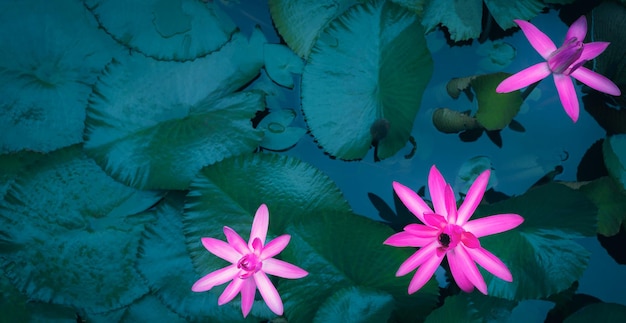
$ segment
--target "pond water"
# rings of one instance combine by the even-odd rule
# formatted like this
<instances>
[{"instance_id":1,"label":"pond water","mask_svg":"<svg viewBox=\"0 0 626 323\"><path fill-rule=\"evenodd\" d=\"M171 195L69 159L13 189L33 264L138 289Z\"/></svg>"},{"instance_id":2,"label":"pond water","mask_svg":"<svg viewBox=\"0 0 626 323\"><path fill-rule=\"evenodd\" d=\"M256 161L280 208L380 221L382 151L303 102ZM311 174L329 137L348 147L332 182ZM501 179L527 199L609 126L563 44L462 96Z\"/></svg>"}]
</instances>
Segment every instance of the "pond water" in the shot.
<instances>
[{"instance_id":1,"label":"pond water","mask_svg":"<svg viewBox=\"0 0 626 323\"><path fill-rule=\"evenodd\" d=\"M7 46L0 51L3 97L0 101L0 194L0 322L124 321L309 322L454 322L469 321L533 322L584 321L587 317L616 322L626 313L626 268L624 264L626 156L623 134L603 128L585 108L582 97L594 91L574 83L581 114L575 123L565 112L551 75L539 83L525 100L500 101L477 80L455 100L446 89L453 78L516 73L543 60L520 30L494 31L497 40L450 42L441 27L423 34L419 16L391 1L324 1L325 5L287 5L287 1L130 1L66 0L55 4L32 0L1 3L0 37ZM393 181L406 185L439 213L453 206L442 206L444 188L428 187L433 165L444 176L460 205L477 196L467 192L481 172L491 169L487 192L473 219L514 212L525 221L479 239L481 245L501 259L512 275L512 283L494 276L494 270L478 269L489 296L482 295L470 269L460 269L461 279L446 259L420 289L408 287L416 269L396 278L399 266L425 243L398 248L382 243L409 224L427 222L407 209L421 209L394 193ZM499 129L446 133L439 131L431 116L441 107L484 119L490 107L517 101L510 118ZM572 5L539 13L529 21L560 46L572 21L594 9ZM270 210L268 240L238 244L226 225L246 239L259 231L255 213L262 203ZM267 257L260 251L285 233L292 237L282 253ZM241 272L226 279L204 280L204 276L229 265ZM450 231L438 231L436 256L457 238ZM269 260L273 256L308 271L306 276L292 272ZM370 125L380 120L381 139L371 147ZM329 20L322 34L308 40L310 30ZM611 232L608 247L601 245L596 234ZM469 238L459 235L459 244L470 245ZM413 87L387 85L405 82ZM270 280L258 277L267 270Z\"/></svg>"}]
</instances>

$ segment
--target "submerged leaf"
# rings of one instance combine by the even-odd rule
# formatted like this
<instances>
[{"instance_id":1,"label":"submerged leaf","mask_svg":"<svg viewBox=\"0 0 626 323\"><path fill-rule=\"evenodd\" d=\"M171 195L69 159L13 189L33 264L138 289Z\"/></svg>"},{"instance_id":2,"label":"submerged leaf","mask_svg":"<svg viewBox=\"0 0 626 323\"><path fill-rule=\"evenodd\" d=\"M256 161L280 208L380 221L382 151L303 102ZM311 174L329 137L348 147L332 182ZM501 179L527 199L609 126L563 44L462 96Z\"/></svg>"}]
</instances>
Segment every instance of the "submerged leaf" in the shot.
<instances>
[{"instance_id":1,"label":"submerged leaf","mask_svg":"<svg viewBox=\"0 0 626 323\"><path fill-rule=\"evenodd\" d=\"M615 181L621 185L621 190L626 192L626 134L618 134L606 138L603 143L603 150L604 162L609 174Z\"/></svg>"},{"instance_id":2,"label":"submerged leaf","mask_svg":"<svg viewBox=\"0 0 626 323\"><path fill-rule=\"evenodd\" d=\"M198 276L225 266L226 262L205 251L200 242L200 237L211 237L223 239L223 226L229 226L247 239L255 209L262 203L267 204L270 214L268 238L287 233L291 235L291 241L279 257L308 271L308 276L299 280L278 279L277 288L284 303L287 320L295 322L312 322L319 311L322 316L333 310L329 301L337 291L344 288L355 297L368 299L375 294L378 300L389 301L388 294L393 297L392 308L395 313L406 320L427 313L436 303L437 289L434 279L418 293L408 296L406 290L410 277L395 278L394 271L411 251L385 247L382 243L393 232L386 226L353 214L349 206L333 182L325 175L313 167L294 158L278 155L261 153L232 158L204 168L193 182L185 203L184 230L188 249ZM383 311L375 313L363 313L362 321L372 321L369 317L379 317ZM375 260L363 264L363 258ZM340 293L335 300L343 299Z\"/></svg>"},{"instance_id":3,"label":"submerged leaf","mask_svg":"<svg viewBox=\"0 0 626 323\"><path fill-rule=\"evenodd\" d=\"M202 57L218 49L225 44L236 30L236 26L229 17L220 11L214 2L205 3L195 0L86 0L85 4L93 13L102 28L120 43L155 59L187 61Z\"/></svg>"},{"instance_id":4,"label":"submerged leaf","mask_svg":"<svg viewBox=\"0 0 626 323\"><path fill-rule=\"evenodd\" d=\"M264 44L264 50L265 68L269 77L275 82L282 86L289 88L294 88L293 76L292 73L301 75L304 64L300 57L299 57L286 46L278 44Z\"/></svg>"},{"instance_id":5,"label":"submerged leaf","mask_svg":"<svg viewBox=\"0 0 626 323\"><path fill-rule=\"evenodd\" d=\"M140 56L121 62L111 64L95 86L87 113L85 140L85 151L112 176L128 185L140 188L185 189L200 168L230 156L253 150L257 147L262 135L260 131L253 129L251 121L257 111L264 109L264 98L260 92L243 92L231 93L244 85L257 75L262 64L261 44L266 41L258 29L249 42L240 33L217 53L187 63L157 61Z\"/></svg>"},{"instance_id":6,"label":"submerged leaf","mask_svg":"<svg viewBox=\"0 0 626 323\"><path fill-rule=\"evenodd\" d=\"M295 127L289 126L293 121L296 115L295 111L291 109L279 109L271 112L261 120L257 126L257 129L262 130L264 134L260 146L268 150L281 151L288 149L294 146L306 132L306 129L299 127Z\"/></svg>"},{"instance_id":7,"label":"submerged leaf","mask_svg":"<svg viewBox=\"0 0 626 323\"><path fill-rule=\"evenodd\" d=\"M145 224L153 219L150 214L140 213L155 203L160 197L160 193L131 189L110 178L90 159L84 156L81 147L75 145L49 154L44 163L33 164L22 171L0 204L0 225L6 232L5 244L11 245L11 251L3 254L7 276L19 290L28 295L29 299L67 305L90 312L104 312L124 306L149 291L134 268L135 257L140 234Z\"/></svg>"},{"instance_id":8,"label":"submerged leaf","mask_svg":"<svg viewBox=\"0 0 626 323\"><path fill-rule=\"evenodd\" d=\"M607 237L613 236L617 234L622 226L626 229L626 195L613 179L609 177L603 177L581 187L580 190L587 195L588 198L595 203L598 208L598 233Z\"/></svg>"},{"instance_id":9,"label":"submerged leaf","mask_svg":"<svg viewBox=\"0 0 626 323\"><path fill-rule=\"evenodd\" d=\"M543 298L569 288L575 280L579 280L588 265L590 252L571 239L595 236L597 208L583 194L558 183L550 183L531 189L522 195L493 204L479 207L472 219L494 214L513 213L521 215L524 219L524 223L514 230L480 238L481 245L502 260L512 273L513 282L509 283L497 278L481 269L489 290L490 295L511 300L518 300Z\"/></svg>"},{"instance_id":10,"label":"submerged leaf","mask_svg":"<svg viewBox=\"0 0 626 323\"><path fill-rule=\"evenodd\" d=\"M382 159L390 157L406 145L413 123L421 102L421 96L430 78L432 71L432 61L422 34L423 30L416 16L400 6L384 1L371 1L364 4L355 5L329 24L319 37L305 65L302 82L302 107L312 134L325 151L331 155L348 160L364 158L369 149L373 138L370 133L370 127L377 119L386 119L390 125L387 136L378 143L378 157Z\"/></svg>"}]
</instances>

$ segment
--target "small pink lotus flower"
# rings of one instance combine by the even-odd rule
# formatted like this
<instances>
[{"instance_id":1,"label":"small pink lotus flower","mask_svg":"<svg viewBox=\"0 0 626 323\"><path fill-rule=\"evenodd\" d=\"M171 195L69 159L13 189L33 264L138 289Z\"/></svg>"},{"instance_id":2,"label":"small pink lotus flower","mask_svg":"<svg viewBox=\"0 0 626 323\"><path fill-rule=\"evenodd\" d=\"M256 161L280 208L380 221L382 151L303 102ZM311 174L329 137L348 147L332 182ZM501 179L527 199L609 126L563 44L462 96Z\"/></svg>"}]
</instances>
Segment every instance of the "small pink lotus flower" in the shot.
<instances>
[{"instance_id":1,"label":"small pink lotus flower","mask_svg":"<svg viewBox=\"0 0 626 323\"><path fill-rule=\"evenodd\" d=\"M201 292L209 290L215 286L231 281L218 299L218 305L222 305L230 301L241 292L241 304L243 316L246 317L252 308L257 286L261 295L270 309L277 315L283 315L283 304L278 292L266 274L292 279L301 278L309 274L299 267L272 257L280 253L286 247L290 240L290 235L282 235L264 245L269 223L269 213L266 205L262 204L257 210L253 222L248 244L232 229L225 225L224 230L228 243L213 238L205 237L201 239L203 245L211 253L233 264L213 272L199 279L192 287L192 291Z\"/></svg>"},{"instance_id":2,"label":"small pink lotus flower","mask_svg":"<svg viewBox=\"0 0 626 323\"><path fill-rule=\"evenodd\" d=\"M384 243L396 247L420 247L420 249L407 259L396 272L396 276L403 276L419 267L409 285L407 293L412 294L421 288L431 277L446 255L452 275L458 286L465 292L471 292L475 286L483 294L487 295L487 286L474 261L490 272L505 281L512 282L512 276L506 265L490 252L481 247L478 238L503 232L515 228L523 222L523 218L516 214L501 214L468 221L482 199L491 173L487 170L480 174L470 188L462 204L457 211L456 199L451 187L445 180L434 164L429 172L428 185L435 212L412 190L398 182L393 183L394 190L403 203L424 224L408 224L403 231L390 236Z\"/></svg>"},{"instance_id":3,"label":"small pink lotus flower","mask_svg":"<svg viewBox=\"0 0 626 323\"><path fill-rule=\"evenodd\" d=\"M520 89L538 81L552 74L561 101L566 112L575 123L578 119L579 113L579 103L571 76L590 87L601 92L616 96L622 95L620 89L607 78L582 66L586 62L600 55L610 43L606 42L599 42L583 43L587 30L587 22L585 16L581 16L570 27L566 35L563 45L557 49L555 45L547 36L531 23L521 20L513 20L518 24L532 46L546 61L527 68L509 77L501 82L495 90L499 93L506 93Z\"/></svg>"}]
</instances>

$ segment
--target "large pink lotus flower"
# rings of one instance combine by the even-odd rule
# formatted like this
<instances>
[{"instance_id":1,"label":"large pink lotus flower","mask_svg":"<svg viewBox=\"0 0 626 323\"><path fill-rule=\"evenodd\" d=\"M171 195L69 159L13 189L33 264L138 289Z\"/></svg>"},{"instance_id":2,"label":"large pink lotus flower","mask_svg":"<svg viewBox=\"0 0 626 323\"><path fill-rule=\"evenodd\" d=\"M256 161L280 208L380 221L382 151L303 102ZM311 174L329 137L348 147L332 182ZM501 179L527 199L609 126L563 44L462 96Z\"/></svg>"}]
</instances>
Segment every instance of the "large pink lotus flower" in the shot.
<instances>
[{"instance_id":1,"label":"large pink lotus flower","mask_svg":"<svg viewBox=\"0 0 626 323\"><path fill-rule=\"evenodd\" d=\"M393 187L396 193L403 203L423 224L408 224L403 231L390 236L384 243L395 247L420 247L420 249L402 263L395 276L403 276L419 267L411 281L408 288L409 295L416 292L429 280L446 255L452 275L458 286L465 292L471 292L475 287L486 296L488 287L474 262L478 263L489 272L506 281L511 282L512 276L506 265L490 252L481 247L478 238L503 232L515 228L523 222L523 218L516 214L499 214L468 221L481 201L491 173L487 170L480 174L470 188L462 204L457 211L456 199L453 190L433 164L427 181L435 212L413 191L400 183L394 182Z\"/></svg>"},{"instance_id":2,"label":"large pink lotus flower","mask_svg":"<svg viewBox=\"0 0 626 323\"><path fill-rule=\"evenodd\" d=\"M587 22L585 16L581 16L570 26L562 46L557 49L555 45L547 36L531 23L521 20L515 20L532 46L546 61L527 68L509 77L500 83L496 89L497 93L506 93L520 89L538 81L552 74L561 101L566 112L575 123L579 115L579 103L571 76L590 87L604 93L616 96L622 95L620 89L607 78L582 66L586 62L600 55L608 46L610 42L599 42L583 43L587 30Z\"/></svg>"},{"instance_id":3,"label":"large pink lotus flower","mask_svg":"<svg viewBox=\"0 0 626 323\"><path fill-rule=\"evenodd\" d=\"M201 239L203 245L211 253L233 264L213 272L199 279L192 287L192 291L201 292L209 290L215 286L231 281L218 299L218 305L222 305L230 301L241 292L241 304L243 316L246 317L252 308L257 286L261 295L270 309L277 315L283 315L283 303L276 289L266 274L292 279L302 278L308 274L305 270L286 262L272 258L283 250L290 241L290 236L286 234L278 237L266 244L265 243L269 222L269 213L266 205L262 204L257 210L254 218L248 244L234 230L226 226L222 229L229 243L209 237L205 237Z\"/></svg>"}]
</instances>

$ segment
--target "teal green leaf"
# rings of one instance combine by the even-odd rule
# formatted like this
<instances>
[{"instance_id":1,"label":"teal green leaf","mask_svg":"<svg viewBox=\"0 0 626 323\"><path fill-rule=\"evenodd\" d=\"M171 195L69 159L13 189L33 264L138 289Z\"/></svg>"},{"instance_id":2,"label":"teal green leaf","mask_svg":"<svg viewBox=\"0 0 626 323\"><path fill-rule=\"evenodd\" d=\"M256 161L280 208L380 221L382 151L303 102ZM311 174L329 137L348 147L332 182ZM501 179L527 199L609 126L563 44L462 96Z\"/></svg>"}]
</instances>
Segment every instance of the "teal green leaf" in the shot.
<instances>
[{"instance_id":1,"label":"teal green leaf","mask_svg":"<svg viewBox=\"0 0 626 323\"><path fill-rule=\"evenodd\" d=\"M347 9L358 2L357 0L310 0L304 1L282 0L269 0L269 6L272 19L275 27L288 46L297 54L301 57L306 58L309 54L319 34L328 23L342 13Z\"/></svg>"},{"instance_id":2,"label":"teal green leaf","mask_svg":"<svg viewBox=\"0 0 626 323\"><path fill-rule=\"evenodd\" d=\"M370 299L370 290L380 296L386 293L394 297L395 314L405 318L428 312L436 304L437 288L434 279L419 292L412 296L407 295L409 276L398 278L394 276L395 270L411 254L410 250L385 246L381 243L394 232L387 227L351 213L349 206L333 182L323 173L309 165L291 157L272 154L259 153L231 158L202 169L199 175L192 183L186 201L183 222L187 246L197 273L199 277L227 265L224 261L207 252L200 243L201 236L224 239L223 226L230 226L244 238L248 239L254 213L261 203L267 204L270 214L268 239L287 233L291 235L291 242L279 257L308 271L309 275L302 279L292 280L278 279L277 287L285 306L285 314L291 322L311 322L324 303L341 288L352 288L350 292L357 292L364 288L369 292L361 297ZM376 297L380 301L386 301L387 297ZM376 259L370 262L363 262L368 259Z\"/></svg>"},{"instance_id":3,"label":"teal green leaf","mask_svg":"<svg viewBox=\"0 0 626 323\"><path fill-rule=\"evenodd\" d=\"M622 322L626 316L626 306L622 304L610 303L597 303L588 305L572 314L564 320L564 323L576 323L599 322Z\"/></svg>"},{"instance_id":4,"label":"teal green leaf","mask_svg":"<svg viewBox=\"0 0 626 323\"><path fill-rule=\"evenodd\" d=\"M429 0L425 8L422 21L427 33L435 30L439 24L445 26L450 34L450 38L455 41L469 40L479 36L481 31L482 7L482 0L469 0L465 1L447 0Z\"/></svg>"},{"instance_id":5,"label":"teal green leaf","mask_svg":"<svg viewBox=\"0 0 626 323\"><path fill-rule=\"evenodd\" d=\"M231 156L254 150L261 140L262 133L252 127L251 120L257 111L264 109L264 98L260 92L233 92L247 83L257 75L262 64L262 44L265 40L258 29L249 41L239 34L218 52L186 63L157 61L141 56L137 56L126 61L112 63L101 77L94 89L87 112L85 139L85 150L105 171L118 180L130 186L145 189L185 189L200 168Z\"/></svg>"},{"instance_id":6,"label":"teal green leaf","mask_svg":"<svg viewBox=\"0 0 626 323\"><path fill-rule=\"evenodd\" d=\"M427 0L391 0L391 1L404 7L408 9L412 12L421 17L423 15L424 9L424 5L426 4Z\"/></svg>"},{"instance_id":7,"label":"teal green leaf","mask_svg":"<svg viewBox=\"0 0 626 323\"><path fill-rule=\"evenodd\" d=\"M590 252L572 240L596 235L597 208L582 193L557 183L550 183L531 189L524 194L492 205L480 206L472 218L477 218L489 215L509 213L520 214L524 219L524 223L510 231L480 238L481 246L490 251L504 262L512 273L513 282L509 283L493 276L481 268L482 273L487 284L490 295L511 300L518 300L544 298L569 288L573 282L579 279L588 264Z\"/></svg>"},{"instance_id":8,"label":"teal green leaf","mask_svg":"<svg viewBox=\"0 0 626 323\"><path fill-rule=\"evenodd\" d=\"M617 234L622 226L626 227L626 196L624 192L612 178L604 177L593 181L580 187L580 191L584 193L595 204L598 209L598 226L597 230L599 234L609 237Z\"/></svg>"},{"instance_id":9,"label":"teal green leaf","mask_svg":"<svg viewBox=\"0 0 626 323\"><path fill-rule=\"evenodd\" d=\"M277 151L282 151L293 147L306 132L306 129L299 127L293 127L289 126L293 121L296 115L295 111L291 109L282 109L278 110L273 110L258 123L257 129L262 130L264 134L260 146L266 149Z\"/></svg>"},{"instance_id":10,"label":"teal green leaf","mask_svg":"<svg viewBox=\"0 0 626 323\"><path fill-rule=\"evenodd\" d=\"M289 88L294 88L293 74L301 74L304 66L304 63L301 58L296 55L293 51L286 46L278 44L265 44L264 48L265 68L269 77L275 82L280 85Z\"/></svg>"},{"instance_id":11,"label":"teal green leaf","mask_svg":"<svg viewBox=\"0 0 626 323\"><path fill-rule=\"evenodd\" d=\"M30 151L24 150L16 153L0 155L0 199L2 199L7 191L18 175L25 167L37 161L46 155Z\"/></svg>"},{"instance_id":12,"label":"teal green leaf","mask_svg":"<svg viewBox=\"0 0 626 323\"><path fill-rule=\"evenodd\" d=\"M184 319L173 312L162 303L160 302L158 298L150 294L148 294L137 300L132 304L126 308L119 322L123 323L142 322L157 322L180 323L190 322ZM225 317L224 320L228 320L228 322L235 322L237 321L232 321ZM208 322L209 317L205 317L204 320ZM202 306L206 306L206 304L202 304Z\"/></svg>"},{"instance_id":13,"label":"teal green leaf","mask_svg":"<svg viewBox=\"0 0 626 323\"><path fill-rule=\"evenodd\" d=\"M323 303L313 319L314 322L363 322L367 321L374 322L386 322L390 316L394 306L394 299L389 293L358 287L348 287L339 289Z\"/></svg>"},{"instance_id":14,"label":"teal green leaf","mask_svg":"<svg viewBox=\"0 0 626 323\"><path fill-rule=\"evenodd\" d=\"M487 130L497 130L505 128L513 119L518 113L523 102L520 91L515 91L508 93L497 93L495 90L499 83L512 74L498 72L500 73L487 74L479 76L472 80L471 84L477 98L478 108L475 116L478 122Z\"/></svg>"},{"instance_id":15,"label":"teal green leaf","mask_svg":"<svg viewBox=\"0 0 626 323\"><path fill-rule=\"evenodd\" d=\"M452 40L457 41L469 40L479 37L482 29L481 23L483 15L483 0L472 0L467 1L447 0L429 0L424 11L423 24L428 32L432 31L440 24L446 27ZM484 2L496 23L504 30L516 26L513 20L517 19L530 20L541 12L545 6L541 0L525 0L519 1L497 0L484 0Z\"/></svg>"},{"instance_id":16,"label":"teal green leaf","mask_svg":"<svg viewBox=\"0 0 626 323\"><path fill-rule=\"evenodd\" d=\"M6 274L17 288L32 300L70 306L90 312L104 312L127 305L149 291L134 267L137 248L144 224L153 220L152 215L142 212L161 199L161 192L139 191L125 186L107 176L95 162L84 155L80 146L75 145L47 154L44 163L36 163L25 168L8 190L4 200L0 202L0 225L6 233L3 243L11 246L9 252L4 253Z\"/></svg>"},{"instance_id":17,"label":"teal green leaf","mask_svg":"<svg viewBox=\"0 0 626 323\"><path fill-rule=\"evenodd\" d=\"M426 323L445 322L510 322L509 318L513 309L517 304L517 302L489 296L475 292L470 294L460 294L446 297L443 306L436 309L426 318Z\"/></svg>"},{"instance_id":18,"label":"teal green leaf","mask_svg":"<svg viewBox=\"0 0 626 323\"><path fill-rule=\"evenodd\" d=\"M0 1L0 38L2 42L0 49L0 129L0 154L16 152L24 149L41 152L48 152L63 147L81 142L84 127L85 111L91 87L101 70L113 57L122 53L123 47L116 44L107 34L98 28L93 18L80 1L70 0L49 1L45 0L19 1L15 0Z\"/></svg>"},{"instance_id":19,"label":"teal green leaf","mask_svg":"<svg viewBox=\"0 0 626 323\"><path fill-rule=\"evenodd\" d=\"M621 185L622 192L626 190L626 134L618 134L606 138L603 143L603 150L604 162L609 174L615 181Z\"/></svg>"},{"instance_id":20,"label":"teal green leaf","mask_svg":"<svg viewBox=\"0 0 626 323\"><path fill-rule=\"evenodd\" d=\"M370 128L378 120L386 120L390 126L385 136L378 138L378 158L383 159L392 156L407 144L414 119L420 107L422 94L431 76L433 65L423 34L423 30L417 17L398 5L383 1L371 1L364 4L355 5L330 23L320 36L307 60L302 78L302 107L311 133L326 152L333 156L348 160L364 158L369 149L373 139Z\"/></svg>"},{"instance_id":21,"label":"teal green leaf","mask_svg":"<svg viewBox=\"0 0 626 323\"><path fill-rule=\"evenodd\" d=\"M438 296L438 289L436 281L433 277L425 286L413 295L408 295L407 289L413 273L400 277L395 277L395 272L403 262L416 250L412 248L399 248L382 245L383 241L394 233L389 227L351 213L333 212L318 213L316 221L295 223L293 227L289 227L287 231L291 236L291 245L283 253L283 260L297 264L309 272L308 276L299 280L281 280L280 285L286 305L293 309L289 317L290 321L303 322L327 322L321 319L327 317L322 314L332 310L328 308L331 299L337 298L336 293L346 288L361 287L376 292L378 302L385 302L376 306L370 305L371 309L382 308L387 302L385 294L389 294L395 299L393 316L400 322L412 322L417 317L423 317L433 309ZM362 311L361 322L377 322L376 317L384 312L375 311L367 313ZM363 296L373 303L370 292ZM355 305L354 312L360 309Z\"/></svg>"},{"instance_id":22,"label":"teal green leaf","mask_svg":"<svg viewBox=\"0 0 626 323\"><path fill-rule=\"evenodd\" d=\"M156 59L185 61L202 57L218 49L227 42L236 30L236 26L229 17L220 11L216 3L191 0L86 0L85 4L95 17L102 28L121 44Z\"/></svg>"},{"instance_id":23,"label":"teal green leaf","mask_svg":"<svg viewBox=\"0 0 626 323\"><path fill-rule=\"evenodd\" d=\"M144 277L154 296L163 304L188 322L211 321L238 322L243 320L240 308L230 303L218 307L218 294L209 292L203 293L195 293L191 291L191 285L201 277L195 273L191 259L185 245L185 237L183 233L183 215L185 192L172 191L157 207L155 213L158 220L146 226L140 243L136 268L140 274ZM256 321L252 315L248 317L247 323ZM133 311L141 312L137 308ZM200 239L195 243L200 244Z\"/></svg>"}]
</instances>

